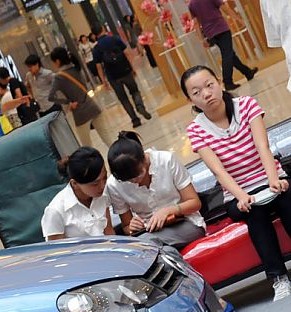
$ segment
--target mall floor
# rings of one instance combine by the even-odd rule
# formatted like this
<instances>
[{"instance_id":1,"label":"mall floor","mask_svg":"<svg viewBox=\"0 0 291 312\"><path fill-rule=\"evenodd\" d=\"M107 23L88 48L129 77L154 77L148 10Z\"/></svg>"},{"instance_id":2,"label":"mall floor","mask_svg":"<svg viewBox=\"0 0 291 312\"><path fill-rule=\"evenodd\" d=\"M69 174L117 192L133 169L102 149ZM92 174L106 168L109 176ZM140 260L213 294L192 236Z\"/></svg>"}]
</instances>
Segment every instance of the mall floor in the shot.
<instances>
[{"instance_id":1,"label":"mall floor","mask_svg":"<svg viewBox=\"0 0 291 312\"><path fill-rule=\"evenodd\" d=\"M142 126L133 129L129 118L118 101L113 91L107 91L103 90L98 93L98 99L103 108L103 113L112 130L111 133L113 139L117 138L118 132L122 130L134 130L140 134L145 148L150 147L154 147L160 150L170 150L175 152L183 163L186 164L198 158L198 156L192 152L188 139L185 132L185 128L194 117L189 103L173 111L162 116L158 115L155 110L161 103L164 98L167 94L164 84L157 68L153 69L150 67L145 57L136 57L135 63L137 64L137 79L145 104L152 115L152 119L148 121L142 118ZM235 94L240 95L249 95L255 97L266 112L265 119L266 126L272 125L291 116L291 94L286 89L288 75L285 62L283 61L260 71L251 82L244 79L240 80L241 87L235 90ZM91 133L94 144L104 155L108 149L102 145L98 136L93 129Z\"/></svg>"}]
</instances>

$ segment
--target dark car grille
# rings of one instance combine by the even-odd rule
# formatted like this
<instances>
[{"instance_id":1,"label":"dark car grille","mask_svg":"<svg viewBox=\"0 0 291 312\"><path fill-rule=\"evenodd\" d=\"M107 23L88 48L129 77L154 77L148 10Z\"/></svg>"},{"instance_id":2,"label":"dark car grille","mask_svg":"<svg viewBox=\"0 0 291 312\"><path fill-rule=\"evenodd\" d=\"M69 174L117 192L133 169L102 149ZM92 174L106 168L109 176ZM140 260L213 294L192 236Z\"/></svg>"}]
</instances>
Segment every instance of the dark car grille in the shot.
<instances>
[{"instance_id":1,"label":"dark car grille","mask_svg":"<svg viewBox=\"0 0 291 312\"><path fill-rule=\"evenodd\" d=\"M163 259L159 256L154 264L153 264L144 277L148 282L161 289L169 295L173 293L177 288L182 280L184 275L166 263L165 263Z\"/></svg>"}]
</instances>

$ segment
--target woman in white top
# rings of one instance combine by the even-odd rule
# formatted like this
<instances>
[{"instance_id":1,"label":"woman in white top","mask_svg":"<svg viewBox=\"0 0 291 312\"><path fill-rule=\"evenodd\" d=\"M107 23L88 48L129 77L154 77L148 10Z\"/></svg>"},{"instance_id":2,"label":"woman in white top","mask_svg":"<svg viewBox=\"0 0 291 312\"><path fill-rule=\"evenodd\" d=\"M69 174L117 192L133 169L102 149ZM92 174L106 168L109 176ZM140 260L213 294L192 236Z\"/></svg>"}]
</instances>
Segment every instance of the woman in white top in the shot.
<instances>
[{"instance_id":1,"label":"woman in white top","mask_svg":"<svg viewBox=\"0 0 291 312\"><path fill-rule=\"evenodd\" d=\"M107 235L115 234L112 227L109 209L109 204L107 198L103 193L107 177L107 173L102 156L96 149L89 147L81 147L65 160L59 164L59 170L63 175L67 175L70 180L67 186L54 197L50 204L46 207L41 222L44 237L48 240L53 240L71 237Z\"/></svg>"},{"instance_id":2,"label":"woman in white top","mask_svg":"<svg viewBox=\"0 0 291 312\"><path fill-rule=\"evenodd\" d=\"M28 106L30 101L30 96L23 96L19 98L15 99L14 100L10 91L7 87L7 85L4 85L0 84L0 94L1 102L0 100L1 106L1 113L6 115L9 121L13 128L14 129L22 126L22 124L17 112L17 107L26 102Z\"/></svg>"},{"instance_id":3,"label":"woman in white top","mask_svg":"<svg viewBox=\"0 0 291 312\"><path fill-rule=\"evenodd\" d=\"M93 60L93 53L92 51L97 42L94 44L88 40L87 36L85 35L80 35L79 42L79 50L89 70L94 77L97 76L98 76L97 69L95 62Z\"/></svg>"},{"instance_id":4,"label":"woman in white top","mask_svg":"<svg viewBox=\"0 0 291 312\"><path fill-rule=\"evenodd\" d=\"M190 177L186 169L176 158L171 152L163 151L158 151L151 149L144 151L136 133L123 131L119 135L118 140L113 143L108 152L108 161L112 174L109 178L106 185L106 193L109 197L115 213L119 214L122 222L123 229L126 234L133 234L137 232L144 231L143 237L148 239L157 238L165 244L177 248L182 248L194 240L204 236L205 234L205 224L203 218L199 212L201 205L199 198L192 185ZM166 225L169 218L175 222L170 225Z\"/></svg>"}]
</instances>

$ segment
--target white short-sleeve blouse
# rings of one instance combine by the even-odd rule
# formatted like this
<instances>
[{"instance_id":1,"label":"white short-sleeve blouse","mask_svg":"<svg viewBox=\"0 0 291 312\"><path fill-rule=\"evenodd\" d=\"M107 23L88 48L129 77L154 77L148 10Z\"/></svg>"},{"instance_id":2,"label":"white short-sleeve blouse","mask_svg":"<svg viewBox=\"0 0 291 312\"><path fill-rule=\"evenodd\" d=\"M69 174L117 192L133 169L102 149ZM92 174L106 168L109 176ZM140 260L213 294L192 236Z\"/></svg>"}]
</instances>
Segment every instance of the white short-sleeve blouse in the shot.
<instances>
[{"instance_id":1,"label":"white short-sleeve blouse","mask_svg":"<svg viewBox=\"0 0 291 312\"><path fill-rule=\"evenodd\" d=\"M108 178L105 192L112 204L114 213L118 214L122 214L130 210L138 215L145 220L149 220L154 212L159 209L165 207L179 203L181 199L179 192L191 183L191 179L187 170L177 159L173 153L166 151L159 151L151 149L144 151L150 156L150 163L149 172L152 177L151 183L149 188L128 181L124 182L119 181L112 175ZM204 220L199 211L187 216L196 226L205 226Z\"/></svg>"},{"instance_id":2,"label":"white short-sleeve blouse","mask_svg":"<svg viewBox=\"0 0 291 312\"><path fill-rule=\"evenodd\" d=\"M107 196L103 195L100 197L93 198L89 209L88 207L79 202L73 191L70 182L64 189L57 194L45 209L41 222L43 234L45 238L52 235L63 234L67 237L95 236L104 235L104 230L107 226L106 209L109 205Z\"/></svg>"}]
</instances>

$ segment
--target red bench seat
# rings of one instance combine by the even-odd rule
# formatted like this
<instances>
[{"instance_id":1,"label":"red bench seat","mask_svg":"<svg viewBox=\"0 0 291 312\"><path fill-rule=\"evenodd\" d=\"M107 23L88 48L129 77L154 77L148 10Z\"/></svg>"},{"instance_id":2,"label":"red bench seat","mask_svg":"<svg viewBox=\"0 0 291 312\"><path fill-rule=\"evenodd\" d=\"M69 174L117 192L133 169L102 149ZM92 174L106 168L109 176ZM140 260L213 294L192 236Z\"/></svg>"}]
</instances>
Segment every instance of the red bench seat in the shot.
<instances>
[{"instance_id":1,"label":"red bench seat","mask_svg":"<svg viewBox=\"0 0 291 312\"><path fill-rule=\"evenodd\" d=\"M228 217L215 224L207 227L207 235L204 237L195 241L184 248L181 252L185 261L186 261L196 270L201 273L208 282L212 285L216 285L236 276L244 273L259 266L261 262L251 241L248 232L247 226L244 222L233 223ZM275 219L274 223L279 239L282 252L285 254L291 253L291 240L285 231L279 219Z\"/></svg>"}]
</instances>

